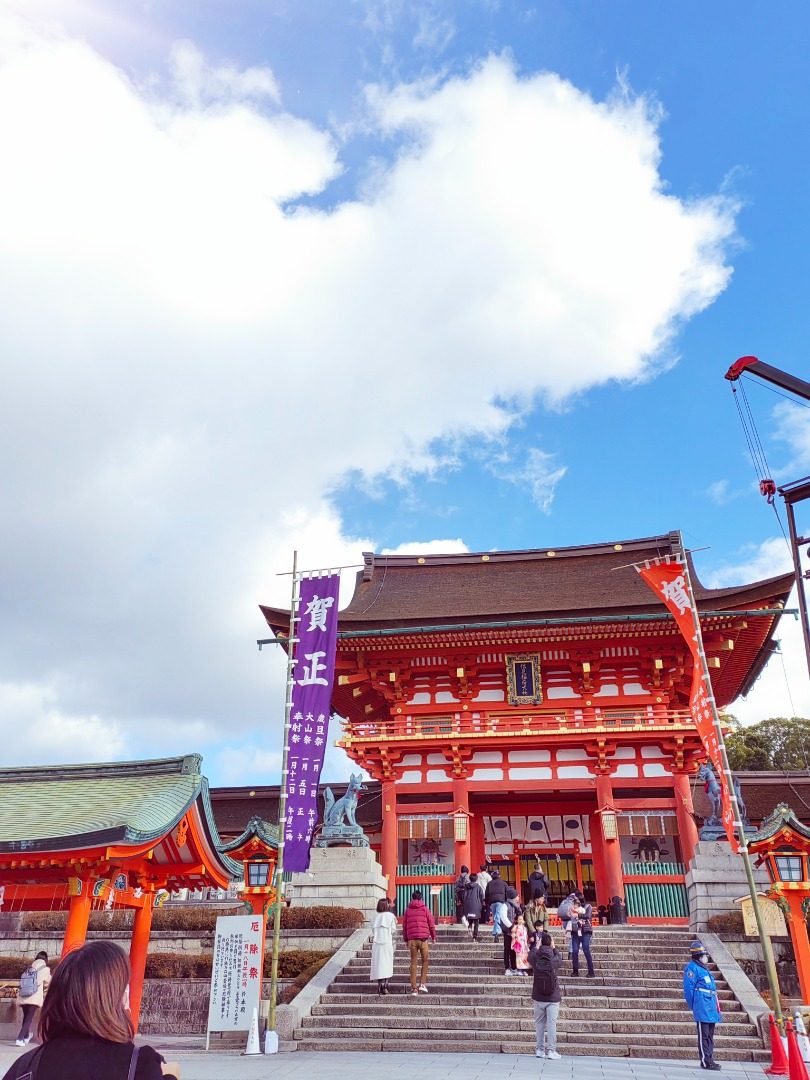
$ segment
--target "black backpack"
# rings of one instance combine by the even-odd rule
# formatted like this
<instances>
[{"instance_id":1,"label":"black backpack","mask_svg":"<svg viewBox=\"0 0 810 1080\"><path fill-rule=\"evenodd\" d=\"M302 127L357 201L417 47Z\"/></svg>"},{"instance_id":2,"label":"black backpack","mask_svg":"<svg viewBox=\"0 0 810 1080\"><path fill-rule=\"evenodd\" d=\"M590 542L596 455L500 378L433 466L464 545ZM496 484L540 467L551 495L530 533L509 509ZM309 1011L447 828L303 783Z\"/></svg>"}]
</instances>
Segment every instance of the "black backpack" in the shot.
<instances>
[{"instance_id":1,"label":"black backpack","mask_svg":"<svg viewBox=\"0 0 810 1080\"><path fill-rule=\"evenodd\" d=\"M544 999L549 998L554 994L557 988L557 978L551 957L541 953L534 959L534 976L533 991Z\"/></svg>"}]
</instances>

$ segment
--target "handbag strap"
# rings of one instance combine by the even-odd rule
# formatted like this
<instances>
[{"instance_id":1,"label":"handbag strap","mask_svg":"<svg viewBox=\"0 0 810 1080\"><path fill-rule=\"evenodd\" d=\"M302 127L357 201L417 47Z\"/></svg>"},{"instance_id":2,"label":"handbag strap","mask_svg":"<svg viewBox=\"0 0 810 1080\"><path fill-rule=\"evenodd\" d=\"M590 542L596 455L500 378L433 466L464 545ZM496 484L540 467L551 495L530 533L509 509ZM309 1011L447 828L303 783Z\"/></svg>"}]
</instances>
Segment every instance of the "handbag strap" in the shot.
<instances>
[{"instance_id":1,"label":"handbag strap","mask_svg":"<svg viewBox=\"0 0 810 1080\"><path fill-rule=\"evenodd\" d=\"M131 1058L128 1071L127 1080L134 1080L137 1067L140 1050L139 1046L133 1046Z\"/></svg>"}]
</instances>

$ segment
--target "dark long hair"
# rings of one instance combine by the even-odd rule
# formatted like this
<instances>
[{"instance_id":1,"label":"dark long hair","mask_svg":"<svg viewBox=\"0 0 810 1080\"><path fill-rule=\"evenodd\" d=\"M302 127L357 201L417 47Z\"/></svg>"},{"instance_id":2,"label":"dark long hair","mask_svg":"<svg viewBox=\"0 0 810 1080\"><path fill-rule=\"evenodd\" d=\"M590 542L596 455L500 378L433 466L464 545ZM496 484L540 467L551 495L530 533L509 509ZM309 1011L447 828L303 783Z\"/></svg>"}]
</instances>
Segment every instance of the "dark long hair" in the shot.
<instances>
[{"instance_id":1,"label":"dark long hair","mask_svg":"<svg viewBox=\"0 0 810 1080\"><path fill-rule=\"evenodd\" d=\"M125 953L113 942L95 941L86 944L66 955L56 968L41 1010L39 1028L43 1043L63 1035L84 1035L119 1043L130 1042L133 1037L132 1021L124 1005L124 997L130 978L129 964Z\"/></svg>"}]
</instances>

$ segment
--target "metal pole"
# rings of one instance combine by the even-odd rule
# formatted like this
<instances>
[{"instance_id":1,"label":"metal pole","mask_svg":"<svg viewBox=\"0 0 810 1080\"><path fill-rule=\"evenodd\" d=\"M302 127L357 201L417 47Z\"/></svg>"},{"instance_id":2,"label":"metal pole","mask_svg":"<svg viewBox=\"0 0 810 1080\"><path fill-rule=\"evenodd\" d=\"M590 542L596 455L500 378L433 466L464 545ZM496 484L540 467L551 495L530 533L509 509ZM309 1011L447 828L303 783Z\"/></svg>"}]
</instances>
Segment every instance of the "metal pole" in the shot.
<instances>
[{"instance_id":1,"label":"metal pole","mask_svg":"<svg viewBox=\"0 0 810 1080\"><path fill-rule=\"evenodd\" d=\"M801 570L800 561L800 554L793 503L788 496L783 494L787 515L797 590L798 599L808 673L810 673L810 622L808 618L808 613L804 583L804 577Z\"/></svg>"},{"instance_id":2,"label":"metal pole","mask_svg":"<svg viewBox=\"0 0 810 1080\"><path fill-rule=\"evenodd\" d=\"M273 920L273 947L271 963L270 999L268 1025L270 1030L276 1031L276 1005L281 913L284 889L283 876L286 818L288 767L288 750L295 658L296 631L299 577L297 571L297 549L293 554L287 672L281 776L278 817L278 843L276 869L276 893Z\"/></svg>"},{"instance_id":3,"label":"metal pole","mask_svg":"<svg viewBox=\"0 0 810 1080\"><path fill-rule=\"evenodd\" d=\"M726 749L724 735L717 708L702 638L702 634L687 561L682 539L679 535L684 576L696 631L696 641L702 669L702 677L712 713L713 723L718 742L723 772L723 781L727 786L734 819L734 825L738 833L739 853L742 858L761 944L773 1006L773 1012L778 1026L783 1029L783 1019L779 986L771 940L763 921L743 824Z\"/></svg>"}]
</instances>

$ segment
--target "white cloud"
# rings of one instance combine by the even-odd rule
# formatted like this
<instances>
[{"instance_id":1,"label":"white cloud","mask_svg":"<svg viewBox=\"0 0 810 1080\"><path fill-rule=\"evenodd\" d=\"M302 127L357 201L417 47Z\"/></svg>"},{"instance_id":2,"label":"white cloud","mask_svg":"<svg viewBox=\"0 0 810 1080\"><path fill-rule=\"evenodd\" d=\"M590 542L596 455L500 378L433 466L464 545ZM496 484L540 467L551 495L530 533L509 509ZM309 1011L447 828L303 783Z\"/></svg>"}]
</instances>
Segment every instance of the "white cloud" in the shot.
<instances>
[{"instance_id":1,"label":"white cloud","mask_svg":"<svg viewBox=\"0 0 810 1080\"><path fill-rule=\"evenodd\" d=\"M744 488L732 489L730 483L727 479L723 479L714 482L706 489L706 493L710 500L717 505L722 506L727 505L742 496L750 494L749 490Z\"/></svg>"},{"instance_id":2,"label":"white cloud","mask_svg":"<svg viewBox=\"0 0 810 1080\"><path fill-rule=\"evenodd\" d=\"M810 715L810 684L800 623L792 616L786 615L781 618L775 637L779 641L782 655L773 656L746 698L740 698L729 706L729 711L745 724L755 723L773 716ZM792 571L793 567L790 551L784 539L780 536L744 550L742 559L735 564L725 566L706 576L706 585L713 588L744 584ZM795 588L786 605L790 608L797 608Z\"/></svg>"},{"instance_id":3,"label":"white cloud","mask_svg":"<svg viewBox=\"0 0 810 1080\"><path fill-rule=\"evenodd\" d=\"M557 486L567 472L567 467L555 464L555 455L537 448L529 448L522 463L515 461L516 455L501 446L486 462L487 470L501 480L518 486L528 491L535 505L545 514L550 513Z\"/></svg>"},{"instance_id":4,"label":"white cloud","mask_svg":"<svg viewBox=\"0 0 810 1080\"><path fill-rule=\"evenodd\" d=\"M272 71L266 67L254 67L239 69L231 65L213 66L207 63L206 58L191 42L183 41L174 45L171 56L173 77L177 91L185 104L196 108L209 103L220 104L224 101L260 101L265 98L275 103L280 102L280 90Z\"/></svg>"},{"instance_id":5,"label":"white cloud","mask_svg":"<svg viewBox=\"0 0 810 1080\"><path fill-rule=\"evenodd\" d=\"M103 758L124 745L128 752L244 745L246 733L258 733L269 753L277 748L284 679L281 658L255 651L259 601L285 603L285 569L297 544L304 564L353 563L369 540L347 536L326 497L348 470L371 476L437 467L431 443L501 435L538 397L555 403L606 380L646 378L670 355L678 323L708 305L729 280L723 249L733 233L734 208L716 197L684 203L663 189L656 117L639 98L596 102L552 74L520 79L508 59L491 58L463 77L369 93L369 130L402 145L371 191L328 212L290 205L299 195L322 191L343 167L331 133L266 103L276 97L269 74L213 69L187 50L180 67L186 93L141 88L83 43L0 19L0 143L14 167L0 171L0 298L4 375L0 409L0 515L4 524L4 556L0 569L0 680L35 688L34 709L6 700L0 719L7 760L27 760L31 743L18 718L38 715L44 728L78 724L71 752ZM540 457L540 499L556 470Z\"/></svg>"},{"instance_id":6,"label":"white cloud","mask_svg":"<svg viewBox=\"0 0 810 1080\"><path fill-rule=\"evenodd\" d=\"M405 542L393 548L384 548L381 553L391 555L426 555L468 553L470 549L461 538L441 540L443 539L423 541L411 541Z\"/></svg>"},{"instance_id":7,"label":"white cloud","mask_svg":"<svg viewBox=\"0 0 810 1080\"><path fill-rule=\"evenodd\" d=\"M784 475L790 473L806 472L810 467L810 408L787 401L778 404L772 412L777 425L776 437L788 446L790 459L787 465L781 470L784 482L798 477Z\"/></svg>"}]
</instances>

